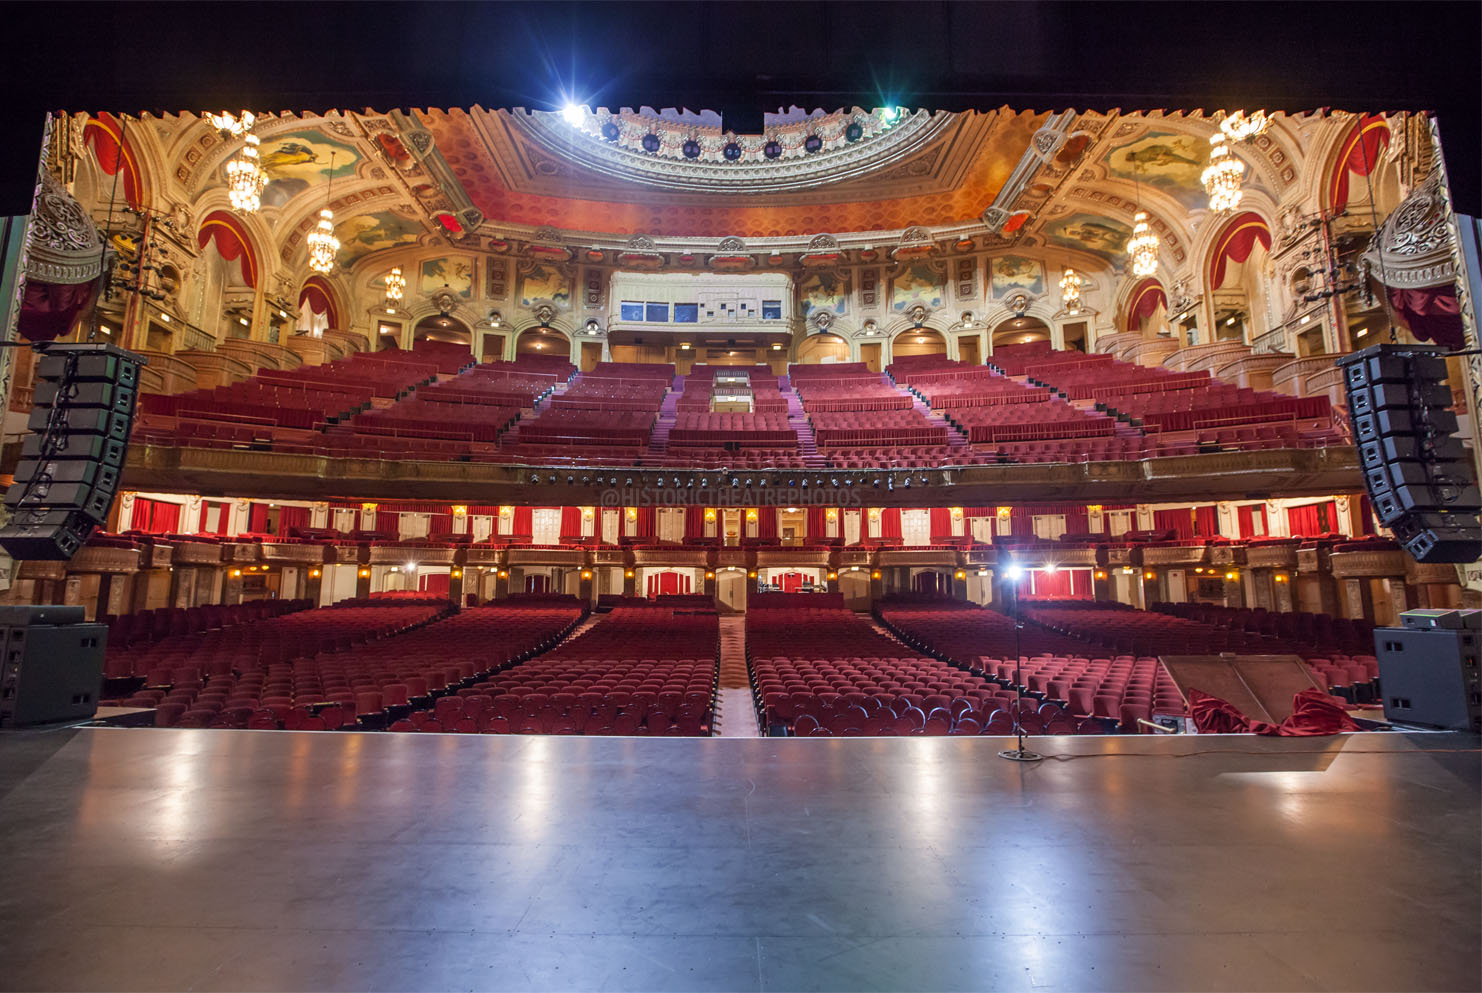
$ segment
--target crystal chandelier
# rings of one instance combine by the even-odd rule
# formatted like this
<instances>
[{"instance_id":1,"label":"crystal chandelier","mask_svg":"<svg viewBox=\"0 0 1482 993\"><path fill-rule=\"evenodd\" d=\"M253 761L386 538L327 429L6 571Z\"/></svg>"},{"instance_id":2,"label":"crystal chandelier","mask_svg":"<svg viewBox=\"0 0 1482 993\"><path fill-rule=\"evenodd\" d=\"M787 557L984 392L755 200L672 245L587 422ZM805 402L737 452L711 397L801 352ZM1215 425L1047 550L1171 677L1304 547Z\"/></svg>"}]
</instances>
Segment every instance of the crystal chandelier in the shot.
<instances>
[{"instance_id":1,"label":"crystal chandelier","mask_svg":"<svg viewBox=\"0 0 1482 993\"><path fill-rule=\"evenodd\" d=\"M206 119L224 136L239 137L251 130L255 122L255 116L249 111L243 111L240 117L224 111L219 114L206 114Z\"/></svg>"},{"instance_id":2,"label":"crystal chandelier","mask_svg":"<svg viewBox=\"0 0 1482 993\"><path fill-rule=\"evenodd\" d=\"M228 163L226 167L229 198L234 209L246 213L255 213L261 207L261 195L267 182L267 177L259 158L259 139L255 134L247 133L239 156Z\"/></svg>"},{"instance_id":3,"label":"crystal chandelier","mask_svg":"<svg viewBox=\"0 0 1482 993\"><path fill-rule=\"evenodd\" d=\"M1201 173L1201 180L1210 198L1210 209L1218 212L1233 211L1238 207L1243 196L1241 181L1246 166L1238 158L1232 155L1226 143L1226 136L1221 130L1210 137L1211 149L1209 166Z\"/></svg>"},{"instance_id":4,"label":"crystal chandelier","mask_svg":"<svg viewBox=\"0 0 1482 993\"><path fill-rule=\"evenodd\" d=\"M1256 111L1248 115L1243 111L1236 111L1223 117L1219 125L1222 133L1233 143L1257 136L1265 131L1270 123L1270 119L1264 111Z\"/></svg>"},{"instance_id":5,"label":"crystal chandelier","mask_svg":"<svg viewBox=\"0 0 1482 993\"><path fill-rule=\"evenodd\" d=\"M1155 274L1158 267L1159 238L1150 230L1147 212L1139 210L1135 215L1133 233L1127 244L1127 250L1131 260L1131 267L1134 274L1139 277L1147 277Z\"/></svg>"},{"instance_id":6,"label":"crystal chandelier","mask_svg":"<svg viewBox=\"0 0 1482 993\"><path fill-rule=\"evenodd\" d=\"M333 232L333 213L328 205L332 198L332 187L334 172L334 152L331 150L329 176L326 194L326 207L321 210L320 219L315 230L310 233L306 239L309 249L308 266L317 272L326 274L333 270L335 262L335 256L340 247L340 242Z\"/></svg>"},{"instance_id":7,"label":"crystal chandelier","mask_svg":"<svg viewBox=\"0 0 1482 993\"><path fill-rule=\"evenodd\" d=\"M1065 269L1059 284L1062 295L1062 300L1067 311L1073 314L1078 312L1080 302L1083 279L1073 268Z\"/></svg>"},{"instance_id":8,"label":"crystal chandelier","mask_svg":"<svg viewBox=\"0 0 1482 993\"><path fill-rule=\"evenodd\" d=\"M406 281L399 267L393 267L385 278L385 295L389 313L394 313L396 304L400 302L403 298Z\"/></svg>"}]
</instances>

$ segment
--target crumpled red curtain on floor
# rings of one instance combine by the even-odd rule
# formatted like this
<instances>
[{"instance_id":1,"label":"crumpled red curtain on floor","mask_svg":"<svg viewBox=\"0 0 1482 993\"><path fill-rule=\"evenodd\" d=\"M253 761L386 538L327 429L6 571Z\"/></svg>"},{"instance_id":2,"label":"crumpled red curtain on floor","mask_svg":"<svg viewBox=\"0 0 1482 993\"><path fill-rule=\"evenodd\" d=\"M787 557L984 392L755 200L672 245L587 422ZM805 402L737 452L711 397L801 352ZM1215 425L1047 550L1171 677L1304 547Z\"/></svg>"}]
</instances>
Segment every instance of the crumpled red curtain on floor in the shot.
<instances>
[{"instance_id":1,"label":"crumpled red curtain on floor","mask_svg":"<svg viewBox=\"0 0 1482 993\"><path fill-rule=\"evenodd\" d=\"M1314 688L1301 691L1295 695L1293 713L1279 725L1250 719L1227 701L1195 689L1189 690L1190 713L1199 733L1251 733L1270 736L1320 736L1361 729L1335 700L1323 691Z\"/></svg>"}]
</instances>

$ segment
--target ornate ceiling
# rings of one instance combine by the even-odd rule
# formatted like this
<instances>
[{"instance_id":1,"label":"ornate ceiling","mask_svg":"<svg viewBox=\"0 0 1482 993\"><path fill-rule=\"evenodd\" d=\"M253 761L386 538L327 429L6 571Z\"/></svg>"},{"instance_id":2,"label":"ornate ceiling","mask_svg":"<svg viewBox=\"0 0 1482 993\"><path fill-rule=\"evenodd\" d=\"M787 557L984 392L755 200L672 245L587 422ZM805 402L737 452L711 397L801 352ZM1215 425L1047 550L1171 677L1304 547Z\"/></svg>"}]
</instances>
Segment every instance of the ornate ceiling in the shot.
<instances>
[{"instance_id":1,"label":"ornate ceiling","mask_svg":"<svg viewBox=\"0 0 1482 993\"><path fill-rule=\"evenodd\" d=\"M786 237L828 232L880 231L977 220L1002 189L1047 115L1009 112L911 115L895 128L836 150L820 150L817 165L805 157L731 163L648 158L612 146L563 122L559 115L475 109L471 111L424 111L418 115L458 183L488 220L622 235L645 234L675 237ZM624 166L642 160L644 169Z\"/></svg>"}]
</instances>

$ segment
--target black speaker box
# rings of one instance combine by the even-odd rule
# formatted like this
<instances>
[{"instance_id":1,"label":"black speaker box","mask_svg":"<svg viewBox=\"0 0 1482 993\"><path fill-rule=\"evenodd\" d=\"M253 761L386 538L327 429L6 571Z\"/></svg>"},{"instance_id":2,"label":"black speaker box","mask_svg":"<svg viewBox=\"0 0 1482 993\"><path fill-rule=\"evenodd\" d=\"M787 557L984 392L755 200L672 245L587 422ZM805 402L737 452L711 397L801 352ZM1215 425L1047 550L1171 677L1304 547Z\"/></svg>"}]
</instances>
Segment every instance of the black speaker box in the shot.
<instances>
[{"instance_id":1,"label":"black speaker box","mask_svg":"<svg viewBox=\"0 0 1482 993\"><path fill-rule=\"evenodd\" d=\"M1386 720L1442 729L1482 732L1482 686L1479 682L1479 633L1474 630L1415 630L1404 628L1378 628L1374 634Z\"/></svg>"},{"instance_id":2,"label":"black speaker box","mask_svg":"<svg viewBox=\"0 0 1482 993\"><path fill-rule=\"evenodd\" d=\"M1350 414L1355 417L1379 410L1395 408L1408 410L1414 404L1423 403L1426 407L1448 408L1452 401L1451 391L1444 383L1428 382L1411 389L1406 383L1380 383L1365 387L1350 389L1348 396Z\"/></svg>"},{"instance_id":3,"label":"black speaker box","mask_svg":"<svg viewBox=\"0 0 1482 993\"><path fill-rule=\"evenodd\" d=\"M60 405L72 408L109 408L122 413L133 413L136 393L134 388L104 381L81 382L75 381L65 387L58 383L43 380L37 383L34 393L34 406L39 407L52 407Z\"/></svg>"},{"instance_id":4,"label":"black speaker box","mask_svg":"<svg viewBox=\"0 0 1482 993\"><path fill-rule=\"evenodd\" d=\"M48 460L93 460L103 465L117 469L122 467L127 449L126 441L115 437L93 434L61 434L55 438L49 454L45 456ZM41 434L30 434L23 440L21 456L22 461L38 461L43 459Z\"/></svg>"},{"instance_id":5,"label":"black speaker box","mask_svg":"<svg viewBox=\"0 0 1482 993\"><path fill-rule=\"evenodd\" d=\"M1401 346L1381 344L1358 351L1338 359L1337 364L1345 369L1345 385L1350 390L1385 382L1398 383L1432 380L1444 381L1447 374L1443 356L1446 350L1439 346L1413 345Z\"/></svg>"},{"instance_id":6,"label":"black speaker box","mask_svg":"<svg viewBox=\"0 0 1482 993\"><path fill-rule=\"evenodd\" d=\"M1409 407L1381 409L1353 417L1355 442L1359 444L1386 436L1398 435L1414 437L1424 437L1428 428L1433 435L1442 436L1454 434L1458 428L1457 418L1449 408L1430 408L1424 423Z\"/></svg>"},{"instance_id":7,"label":"black speaker box","mask_svg":"<svg viewBox=\"0 0 1482 993\"><path fill-rule=\"evenodd\" d=\"M1424 460L1449 462L1466 460L1466 452L1460 440L1454 437L1438 438L1431 442L1412 436L1391 436L1360 443L1358 447L1361 463L1365 469L1383 466L1391 462L1407 460L1416 461Z\"/></svg>"},{"instance_id":8,"label":"black speaker box","mask_svg":"<svg viewBox=\"0 0 1482 993\"><path fill-rule=\"evenodd\" d=\"M112 345L51 345L47 349L37 366L37 379L58 381L66 377L75 382L96 381L114 382L130 388L137 388L139 368L144 364L141 357ZM66 376L70 364L72 372L70 377Z\"/></svg>"},{"instance_id":9,"label":"black speaker box","mask_svg":"<svg viewBox=\"0 0 1482 993\"><path fill-rule=\"evenodd\" d=\"M114 438L122 442L127 442L132 419L132 412L120 412L107 408L60 408L36 407L31 414L27 425L32 432L41 433L92 434Z\"/></svg>"},{"instance_id":10,"label":"black speaker box","mask_svg":"<svg viewBox=\"0 0 1482 993\"><path fill-rule=\"evenodd\" d=\"M1410 555L1418 562L1433 561L1437 562L1470 563L1482 557L1482 531L1476 514L1459 514L1421 513L1402 516L1392 527L1396 538Z\"/></svg>"},{"instance_id":11,"label":"black speaker box","mask_svg":"<svg viewBox=\"0 0 1482 993\"><path fill-rule=\"evenodd\" d=\"M16 513L5 527L0 529L0 544L14 559L38 561L63 561L71 559L96 529L96 523L81 511L25 509Z\"/></svg>"},{"instance_id":12,"label":"black speaker box","mask_svg":"<svg viewBox=\"0 0 1482 993\"><path fill-rule=\"evenodd\" d=\"M81 608L49 607L36 608L10 608L0 613L0 727L31 725L91 719L96 712L101 687L107 634L107 625L84 622Z\"/></svg>"},{"instance_id":13,"label":"black speaker box","mask_svg":"<svg viewBox=\"0 0 1482 993\"><path fill-rule=\"evenodd\" d=\"M1413 462L1398 462L1368 470L1366 480L1376 516L1383 525L1390 526L1406 513L1444 512L1449 513L1475 513L1482 509L1482 492L1470 480L1470 468L1464 461L1431 463Z\"/></svg>"}]
</instances>

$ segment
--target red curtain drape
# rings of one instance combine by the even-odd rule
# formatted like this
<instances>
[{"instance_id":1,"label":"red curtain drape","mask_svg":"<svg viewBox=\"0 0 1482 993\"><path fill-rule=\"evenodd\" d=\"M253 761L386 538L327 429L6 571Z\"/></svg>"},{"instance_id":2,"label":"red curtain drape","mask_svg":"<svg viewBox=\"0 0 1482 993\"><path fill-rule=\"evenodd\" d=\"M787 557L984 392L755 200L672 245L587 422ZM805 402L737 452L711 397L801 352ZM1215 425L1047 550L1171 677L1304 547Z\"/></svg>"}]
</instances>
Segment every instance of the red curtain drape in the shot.
<instances>
[{"instance_id":1,"label":"red curtain drape","mask_svg":"<svg viewBox=\"0 0 1482 993\"><path fill-rule=\"evenodd\" d=\"M1030 592L1033 597L1067 599L1071 594L1071 580L1069 570L1058 570L1051 572L1044 570L1030 570L1031 581Z\"/></svg>"},{"instance_id":2,"label":"red curtain drape","mask_svg":"<svg viewBox=\"0 0 1482 993\"><path fill-rule=\"evenodd\" d=\"M279 509L278 527L277 534L281 536L292 536L293 531L301 531L309 527L310 511L307 507L286 506Z\"/></svg>"},{"instance_id":3,"label":"red curtain drape","mask_svg":"<svg viewBox=\"0 0 1482 993\"><path fill-rule=\"evenodd\" d=\"M1154 515L1154 527L1158 530L1172 530L1178 540L1186 540L1194 537L1194 529L1193 518L1189 510L1185 508L1177 508L1165 510L1155 510Z\"/></svg>"},{"instance_id":4,"label":"red curtain drape","mask_svg":"<svg viewBox=\"0 0 1482 993\"><path fill-rule=\"evenodd\" d=\"M130 529L152 534L174 533L178 531L181 505L139 497L134 500Z\"/></svg>"},{"instance_id":5,"label":"red curtain drape","mask_svg":"<svg viewBox=\"0 0 1482 993\"><path fill-rule=\"evenodd\" d=\"M90 301L97 286L96 282L69 284L48 283L33 279L26 282L16 328L21 337L33 342L52 341L67 334Z\"/></svg>"},{"instance_id":6,"label":"red curtain drape","mask_svg":"<svg viewBox=\"0 0 1482 993\"><path fill-rule=\"evenodd\" d=\"M1071 595L1078 599L1090 599L1094 597L1094 590L1091 570L1086 569L1070 570L1071 584Z\"/></svg>"},{"instance_id":7,"label":"red curtain drape","mask_svg":"<svg viewBox=\"0 0 1482 993\"><path fill-rule=\"evenodd\" d=\"M763 507L758 509L758 526L757 533L759 538L775 538L778 532L777 527L778 513L775 507Z\"/></svg>"},{"instance_id":8,"label":"red curtain drape","mask_svg":"<svg viewBox=\"0 0 1482 993\"><path fill-rule=\"evenodd\" d=\"M1382 116L1365 114L1361 117L1342 144L1330 183L1329 202L1334 211L1340 212L1347 206L1349 194L1349 179L1350 173L1365 177L1378 164L1381 150L1389 145L1390 135L1388 126Z\"/></svg>"},{"instance_id":9,"label":"red curtain drape","mask_svg":"<svg viewBox=\"0 0 1482 993\"><path fill-rule=\"evenodd\" d=\"M533 532L532 507L516 506L513 511L512 520L512 535L530 537ZM544 588L533 592L544 592Z\"/></svg>"},{"instance_id":10,"label":"red curtain drape","mask_svg":"<svg viewBox=\"0 0 1482 993\"><path fill-rule=\"evenodd\" d=\"M1242 539L1268 536L1269 532L1267 528L1265 507L1261 505L1246 505L1237 508L1237 513L1239 525L1239 534ZM1260 526L1258 534L1256 527L1257 522Z\"/></svg>"},{"instance_id":11,"label":"red curtain drape","mask_svg":"<svg viewBox=\"0 0 1482 993\"><path fill-rule=\"evenodd\" d=\"M1010 534L1017 537L1022 536L1033 536L1033 514L1028 507L1011 507L1010 518Z\"/></svg>"},{"instance_id":12,"label":"red curtain drape","mask_svg":"<svg viewBox=\"0 0 1482 993\"><path fill-rule=\"evenodd\" d=\"M886 508L881 511L880 522L880 537L898 539L902 537L901 512L899 508Z\"/></svg>"},{"instance_id":13,"label":"red curtain drape","mask_svg":"<svg viewBox=\"0 0 1482 993\"><path fill-rule=\"evenodd\" d=\"M1265 222L1257 214L1248 211L1237 215L1229 220L1216 242L1212 264L1211 287L1218 288L1222 285L1230 262L1243 263L1248 259L1256 243L1260 243L1269 251L1271 244L1271 234Z\"/></svg>"},{"instance_id":14,"label":"red curtain drape","mask_svg":"<svg viewBox=\"0 0 1482 993\"><path fill-rule=\"evenodd\" d=\"M692 506L686 509L685 524L685 539L696 539L703 538L705 525L704 518L704 508Z\"/></svg>"},{"instance_id":15,"label":"red curtain drape","mask_svg":"<svg viewBox=\"0 0 1482 993\"><path fill-rule=\"evenodd\" d=\"M1454 349L1464 349L1464 333L1454 283L1444 286L1419 289L1394 288L1388 291L1393 306L1400 313L1409 329L1416 338Z\"/></svg>"},{"instance_id":16,"label":"red curtain drape","mask_svg":"<svg viewBox=\"0 0 1482 993\"><path fill-rule=\"evenodd\" d=\"M453 518L451 512L446 513L430 513L429 518L429 537L436 536L444 536L452 533Z\"/></svg>"},{"instance_id":17,"label":"red curtain drape","mask_svg":"<svg viewBox=\"0 0 1482 993\"><path fill-rule=\"evenodd\" d=\"M230 522L230 504L225 502L202 501L198 532L220 535L228 535ZM211 507L219 508L217 524L214 530L208 529L208 514Z\"/></svg>"},{"instance_id":18,"label":"red curtain drape","mask_svg":"<svg viewBox=\"0 0 1482 993\"><path fill-rule=\"evenodd\" d=\"M255 534L269 534L269 520L271 508L266 503L254 502L250 504L248 531Z\"/></svg>"},{"instance_id":19,"label":"red curtain drape","mask_svg":"<svg viewBox=\"0 0 1482 993\"><path fill-rule=\"evenodd\" d=\"M940 537L952 537L951 511L947 508L930 508L930 537L934 539Z\"/></svg>"},{"instance_id":20,"label":"red curtain drape","mask_svg":"<svg viewBox=\"0 0 1482 993\"><path fill-rule=\"evenodd\" d=\"M1335 502L1329 502L1287 509L1289 533L1293 536L1302 537L1319 536L1337 531L1337 515Z\"/></svg>"},{"instance_id":21,"label":"red curtain drape","mask_svg":"<svg viewBox=\"0 0 1482 993\"><path fill-rule=\"evenodd\" d=\"M1219 531L1217 507L1211 505L1198 507L1194 511L1194 535L1201 537L1218 537Z\"/></svg>"},{"instance_id":22,"label":"red curtain drape","mask_svg":"<svg viewBox=\"0 0 1482 993\"><path fill-rule=\"evenodd\" d=\"M450 576L446 573L441 574L427 574L419 576L419 590L433 595L448 596L450 592Z\"/></svg>"},{"instance_id":23,"label":"red curtain drape","mask_svg":"<svg viewBox=\"0 0 1482 993\"><path fill-rule=\"evenodd\" d=\"M809 507L807 517L807 537L810 542L817 542L825 538L827 533L826 508L822 507Z\"/></svg>"},{"instance_id":24,"label":"red curtain drape","mask_svg":"<svg viewBox=\"0 0 1482 993\"><path fill-rule=\"evenodd\" d=\"M525 592L530 593L547 593L549 585L549 577L542 575L525 576Z\"/></svg>"},{"instance_id":25,"label":"red curtain drape","mask_svg":"<svg viewBox=\"0 0 1482 993\"><path fill-rule=\"evenodd\" d=\"M562 508L560 530L560 536L563 541L568 538L580 539L582 532L582 519L580 507L568 506Z\"/></svg>"},{"instance_id":26,"label":"red curtain drape","mask_svg":"<svg viewBox=\"0 0 1482 993\"><path fill-rule=\"evenodd\" d=\"M639 507L637 511L635 535L639 537L646 538L653 538L656 533L656 510L652 507Z\"/></svg>"},{"instance_id":27,"label":"red curtain drape","mask_svg":"<svg viewBox=\"0 0 1482 993\"><path fill-rule=\"evenodd\" d=\"M1073 505L1066 508L1064 515L1066 523L1066 534L1081 535L1089 533L1089 515L1084 505L1078 506ZM1105 519L1103 515L1103 528L1105 525Z\"/></svg>"},{"instance_id":28,"label":"red curtain drape","mask_svg":"<svg viewBox=\"0 0 1482 993\"><path fill-rule=\"evenodd\" d=\"M122 191L125 199L132 207L138 207L142 201L142 185L137 154L131 132L126 133L123 121L104 111L85 123L83 133L84 141L91 146L101 169L109 176L117 174L122 166Z\"/></svg>"}]
</instances>

